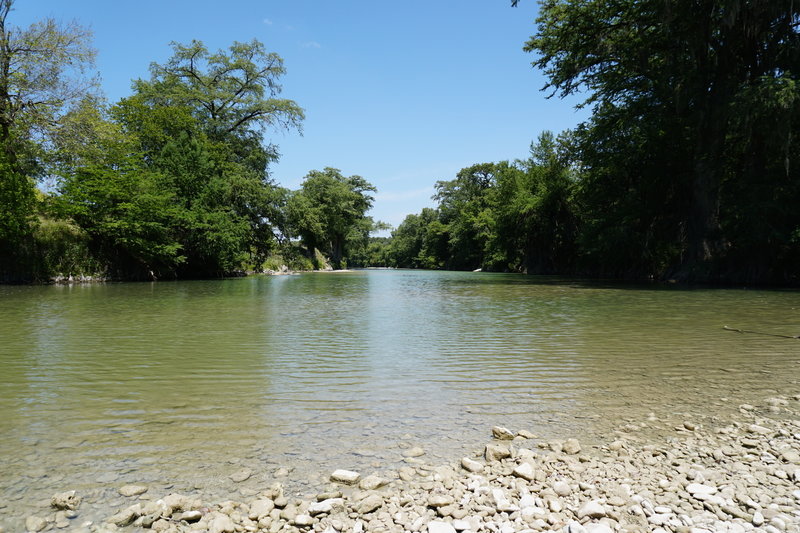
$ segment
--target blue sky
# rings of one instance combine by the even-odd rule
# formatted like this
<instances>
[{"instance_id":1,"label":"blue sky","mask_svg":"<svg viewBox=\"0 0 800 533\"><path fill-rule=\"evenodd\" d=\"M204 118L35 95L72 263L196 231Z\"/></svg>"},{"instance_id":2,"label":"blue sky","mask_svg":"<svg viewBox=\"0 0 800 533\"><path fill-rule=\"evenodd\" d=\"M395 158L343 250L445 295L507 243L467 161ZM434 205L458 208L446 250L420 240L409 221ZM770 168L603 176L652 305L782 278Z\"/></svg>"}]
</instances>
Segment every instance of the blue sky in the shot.
<instances>
[{"instance_id":1,"label":"blue sky","mask_svg":"<svg viewBox=\"0 0 800 533\"><path fill-rule=\"evenodd\" d=\"M17 0L11 22L22 26L48 15L65 22L75 19L93 30L103 90L111 103L130 94L130 80L147 76L150 62L163 62L171 55L170 41L202 40L212 51L255 38L284 59L283 97L295 100L307 112L302 136L295 132L272 132L269 139L279 146L282 158L270 171L279 184L297 189L308 171L328 166L341 169L345 175L359 174L379 188L371 216L397 226L406 215L433 205L434 182L454 178L459 169L477 163L527 157L530 144L542 130L562 131L586 119L587 111L575 111L576 100L547 99L541 90L546 79L529 64L535 57L522 51L523 43L534 33L537 1L523 0L513 9L508 0L407 0L396 2L349 0L233 0L226 2L199 0L149 0L110 2L106 0Z\"/></svg>"}]
</instances>

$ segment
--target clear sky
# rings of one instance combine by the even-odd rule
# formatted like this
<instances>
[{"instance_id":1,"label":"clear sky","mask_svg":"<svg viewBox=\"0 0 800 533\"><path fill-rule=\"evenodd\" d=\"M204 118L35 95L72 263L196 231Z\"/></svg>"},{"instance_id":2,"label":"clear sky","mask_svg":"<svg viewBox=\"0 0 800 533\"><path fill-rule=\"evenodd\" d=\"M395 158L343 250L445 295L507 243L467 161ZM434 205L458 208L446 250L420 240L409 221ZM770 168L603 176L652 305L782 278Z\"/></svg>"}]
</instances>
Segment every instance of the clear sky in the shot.
<instances>
[{"instance_id":1,"label":"clear sky","mask_svg":"<svg viewBox=\"0 0 800 533\"><path fill-rule=\"evenodd\" d=\"M302 136L295 132L272 132L269 139L280 147L281 160L271 168L272 177L283 186L298 188L307 172L328 166L341 169L345 175L359 174L379 188L371 216L397 226L406 215L433 205L434 182L454 178L459 169L477 163L527 158L530 144L542 130L562 131L586 119L588 112L575 110L576 100L547 99L541 90L546 79L530 65L535 56L522 52L523 43L535 32L536 0L523 0L513 9L509 0L407 0L390 2L354 0L148 0L17 0L10 22L22 26L48 15L64 22L75 20L93 30L103 90L111 103L130 94L130 80L147 76L150 62L164 62L171 54L170 41L202 40L211 51L227 47L234 41L259 40L284 59L283 97L295 100L306 112Z\"/></svg>"}]
</instances>

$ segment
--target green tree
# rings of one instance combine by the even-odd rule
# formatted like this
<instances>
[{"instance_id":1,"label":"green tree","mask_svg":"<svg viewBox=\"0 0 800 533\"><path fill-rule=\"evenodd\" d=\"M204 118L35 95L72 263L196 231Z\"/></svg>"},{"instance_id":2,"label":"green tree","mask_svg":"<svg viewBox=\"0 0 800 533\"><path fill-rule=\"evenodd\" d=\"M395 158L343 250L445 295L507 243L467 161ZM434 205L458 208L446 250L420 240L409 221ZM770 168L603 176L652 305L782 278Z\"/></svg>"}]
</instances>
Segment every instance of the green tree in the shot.
<instances>
[{"instance_id":1,"label":"green tree","mask_svg":"<svg viewBox=\"0 0 800 533\"><path fill-rule=\"evenodd\" d=\"M540 54L533 64L542 68L549 79L548 86L559 96L587 92L586 104L594 105L594 116L585 133L581 159L589 174L606 174L605 184L616 179L629 182L630 206L635 210L625 215L609 204L620 222L629 217L639 224L639 238L662 234L660 227L667 216L648 219L635 196L658 196L678 212L681 239L671 259L677 276L686 279L709 279L736 237L724 234L723 215L740 211L739 206L729 210L721 204L727 188L741 182L741 172L728 173L731 151L749 153L761 170L777 155L762 139L766 132L784 132L778 146L791 145L787 121L793 120L798 92L796 82L800 44L797 28L800 17L800 6L792 3L705 0L678 5L657 0L594 1L548 0L541 7L537 33L525 47ZM620 161L613 149L627 148L629 160ZM654 175L645 175L643 171L663 162L664 166ZM741 121L760 124L758 129L740 130ZM780 107L789 113L773 113Z\"/></svg>"},{"instance_id":2,"label":"green tree","mask_svg":"<svg viewBox=\"0 0 800 533\"><path fill-rule=\"evenodd\" d=\"M372 207L373 197L368 193L375 192L376 188L364 179L357 175L346 177L337 169L327 167L322 171L313 170L305 177L301 188L292 195L287 205L292 226L310 252L316 248L328 255L335 268L340 268L347 255L346 242L355 230L363 236L366 228L372 225L365 213Z\"/></svg>"},{"instance_id":3,"label":"green tree","mask_svg":"<svg viewBox=\"0 0 800 533\"><path fill-rule=\"evenodd\" d=\"M13 10L14 0L0 0L0 148L0 232L0 255L3 259L0 272L5 271L7 276L18 276L30 259L25 257L32 250L30 240L36 220L35 213L35 179L43 174L46 167L47 145L63 114L74 103L96 87L96 79L89 75L95 55L90 45L90 32L75 23L63 25L49 18L36 22L24 29L10 23L9 16Z\"/></svg>"}]
</instances>

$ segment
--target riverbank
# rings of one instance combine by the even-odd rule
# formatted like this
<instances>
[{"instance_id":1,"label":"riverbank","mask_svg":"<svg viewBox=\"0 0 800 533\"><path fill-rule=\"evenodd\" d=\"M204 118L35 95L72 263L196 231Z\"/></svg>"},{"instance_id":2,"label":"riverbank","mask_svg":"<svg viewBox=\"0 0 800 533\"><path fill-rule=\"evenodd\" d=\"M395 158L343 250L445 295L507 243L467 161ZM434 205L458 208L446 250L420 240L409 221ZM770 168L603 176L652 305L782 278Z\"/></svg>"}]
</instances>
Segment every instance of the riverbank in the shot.
<instances>
[{"instance_id":1,"label":"riverbank","mask_svg":"<svg viewBox=\"0 0 800 533\"><path fill-rule=\"evenodd\" d=\"M767 398L762 405L740 405L735 417L713 418L711 426L692 419L660 419L653 415L644 420L619 426L601 445L585 446L576 438L542 441L527 431L492 427L492 439L482 451L448 464L428 465L424 448L416 446L400 450L406 464L389 477L340 470L330 473L330 485L322 486L314 497L292 497L279 482L255 492L248 498L217 502L204 501L201 494L152 494L146 485L125 485L117 490L130 503L97 523L81 521L81 495L70 492L54 495L50 511L26 518L26 531L81 531L101 533L120 531L202 532L337 533L383 532L450 533L561 531L568 533L587 533L663 531L692 532L740 531L800 532L800 394ZM241 482L255 473L246 469L231 475ZM658 428L665 438L650 438Z\"/></svg>"}]
</instances>

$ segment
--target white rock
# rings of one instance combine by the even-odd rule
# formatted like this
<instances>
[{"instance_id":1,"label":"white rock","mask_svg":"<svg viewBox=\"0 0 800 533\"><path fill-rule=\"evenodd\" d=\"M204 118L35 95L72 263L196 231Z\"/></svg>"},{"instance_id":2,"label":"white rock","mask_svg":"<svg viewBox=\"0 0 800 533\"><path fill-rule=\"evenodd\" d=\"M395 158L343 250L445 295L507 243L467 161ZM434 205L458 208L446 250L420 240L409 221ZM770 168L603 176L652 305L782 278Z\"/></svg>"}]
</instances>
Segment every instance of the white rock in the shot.
<instances>
[{"instance_id":1,"label":"white rock","mask_svg":"<svg viewBox=\"0 0 800 533\"><path fill-rule=\"evenodd\" d=\"M376 475L369 475L360 481L359 486L360 489L369 491L370 490L375 490L389 483L387 480Z\"/></svg>"},{"instance_id":2,"label":"white rock","mask_svg":"<svg viewBox=\"0 0 800 533\"><path fill-rule=\"evenodd\" d=\"M230 479L237 483L242 482L250 478L252 474L252 471L248 469L243 469L230 475Z\"/></svg>"},{"instance_id":3,"label":"white rock","mask_svg":"<svg viewBox=\"0 0 800 533\"><path fill-rule=\"evenodd\" d=\"M330 477L331 481L344 484L351 485L357 483L360 478L360 474L356 472L342 469L338 469L332 473Z\"/></svg>"},{"instance_id":4,"label":"white rock","mask_svg":"<svg viewBox=\"0 0 800 533\"><path fill-rule=\"evenodd\" d=\"M508 447L498 444L486 444L484 456L487 462L499 461L506 458L511 457L512 454L510 449Z\"/></svg>"},{"instance_id":5,"label":"white rock","mask_svg":"<svg viewBox=\"0 0 800 533\"><path fill-rule=\"evenodd\" d=\"M579 441L573 438L569 438L563 443L562 448L563 452L572 455L579 453L581 451L581 447Z\"/></svg>"},{"instance_id":6,"label":"white rock","mask_svg":"<svg viewBox=\"0 0 800 533\"><path fill-rule=\"evenodd\" d=\"M258 519L269 514L272 509L274 509L274 505L273 501L265 498L253 501L250 505L249 512L249 518L254 519Z\"/></svg>"},{"instance_id":7,"label":"white rock","mask_svg":"<svg viewBox=\"0 0 800 533\"><path fill-rule=\"evenodd\" d=\"M600 518L606 516L606 511L601 503L597 500L591 500L583 505L577 512L577 516L580 520L586 517L593 518Z\"/></svg>"},{"instance_id":8,"label":"white rock","mask_svg":"<svg viewBox=\"0 0 800 533\"><path fill-rule=\"evenodd\" d=\"M310 526L314 523L314 519L308 514L300 514L295 517L294 521L295 525L302 527L306 527Z\"/></svg>"},{"instance_id":9,"label":"white rock","mask_svg":"<svg viewBox=\"0 0 800 533\"><path fill-rule=\"evenodd\" d=\"M419 457L425 454L425 451L420 447L416 446L403 451L402 454L403 457L410 458Z\"/></svg>"},{"instance_id":10,"label":"white rock","mask_svg":"<svg viewBox=\"0 0 800 533\"><path fill-rule=\"evenodd\" d=\"M143 494L148 491L148 487L140 485L125 485L119 489L119 493L123 496L130 497Z\"/></svg>"},{"instance_id":11,"label":"white rock","mask_svg":"<svg viewBox=\"0 0 800 533\"><path fill-rule=\"evenodd\" d=\"M713 486L697 483L691 483L686 486L686 491L694 496L701 494L711 495L717 493L717 488Z\"/></svg>"},{"instance_id":12,"label":"white rock","mask_svg":"<svg viewBox=\"0 0 800 533\"><path fill-rule=\"evenodd\" d=\"M494 426L491 431L494 438L500 440L513 440L515 436L513 432L506 428L498 426Z\"/></svg>"},{"instance_id":13,"label":"white rock","mask_svg":"<svg viewBox=\"0 0 800 533\"><path fill-rule=\"evenodd\" d=\"M317 502L311 503L308 508L308 514L315 516L319 514L326 513L330 514L336 509L344 509L344 502L343 498L330 498Z\"/></svg>"},{"instance_id":14,"label":"white rock","mask_svg":"<svg viewBox=\"0 0 800 533\"><path fill-rule=\"evenodd\" d=\"M208 526L208 533L235 533L236 529L234 524L230 517L221 513L215 513L214 518L210 522Z\"/></svg>"},{"instance_id":15,"label":"white rock","mask_svg":"<svg viewBox=\"0 0 800 533\"><path fill-rule=\"evenodd\" d=\"M491 489L492 498L494 502L496 509L501 512L514 512L519 510L519 507L512 504L507 498L503 490L498 488Z\"/></svg>"},{"instance_id":16,"label":"white rock","mask_svg":"<svg viewBox=\"0 0 800 533\"><path fill-rule=\"evenodd\" d=\"M568 483L562 481L558 481L553 484L553 489L557 495L562 496L568 496L572 492L571 488Z\"/></svg>"},{"instance_id":17,"label":"white rock","mask_svg":"<svg viewBox=\"0 0 800 533\"><path fill-rule=\"evenodd\" d=\"M35 533L41 531L45 528L47 524L46 520L40 517L34 516L28 516L25 522L26 531Z\"/></svg>"},{"instance_id":18,"label":"white rock","mask_svg":"<svg viewBox=\"0 0 800 533\"><path fill-rule=\"evenodd\" d=\"M532 465L528 462L524 462L514 468L513 473L515 476L519 477L528 481L532 481L535 477L535 473Z\"/></svg>"},{"instance_id":19,"label":"white rock","mask_svg":"<svg viewBox=\"0 0 800 533\"><path fill-rule=\"evenodd\" d=\"M458 520L453 520L452 524L453 528L457 531L462 531L471 529L471 524L466 520L460 519L456 519Z\"/></svg>"},{"instance_id":20,"label":"white rock","mask_svg":"<svg viewBox=\"0 0 800 533\"><path fill-rule=\"evenodd\" d=\"M454 503L454 499L450 495L444 494L431 494L428 499L428 506L436 508L445 506L450 505Z\"/></svg>"},{"instance_id":21,"label":"white rock","mask_svg":"<svg viewBox=\"0 0 800 533\"><path fill-rule=\"evenodd\" d=\"M482 464L469 458L465 457L461 459L461 466L466 470L473 473L482 472L484 468Z\"/></svg>"},{"instance_id":22,"label":"white rock","mask_svg":"<svg viewBox=\"0 0 800 533\"><path fill-rule=\"evenodd\" d=\"M447 522L441 521L432 521L428 523L428 533L456 533L454 526Z\"/></svg>"},{"instance_id":23,"label":"white rock","mask_svg":"<svg viewBox=\"0 0 800 533\"><path fill-rule=\"evenodd\" d=\"M602 522L595 523L587 523L585 528L588 533L613 533L613 530L606 524Z\"/></svg>"},{"instance_id":24,"label":"white rock","mask_svg":"<svg viewBox=\"0 0 800 533\"><path fill-rule=\"evenodd\" d=\"M521 509L529 508L536 506L536 500L534 496L530 494L524 494L519 501L519 505Z\"/></svg>"},{"instance_id":25,"label":"white rock","mask_svg":"<svg viewBox=\"0 0 800 533\"><path fill-rule=\"evenodd\" d=\"M566 528L568 533L587 533L586 528L576 521L572 521L568 523Z\"/></svg>"},{"instance_id":26,"label":"white rock","mask_svg":"<svg viewBox=\"0 0 800 533\"><path fill-rule=\"evenodd\" d=\"M759 527L763 525L765 521L765 518L763 514L759 511L755 511L753 514L752 523L754 526Z\"/></svg>"}]
</instances>

